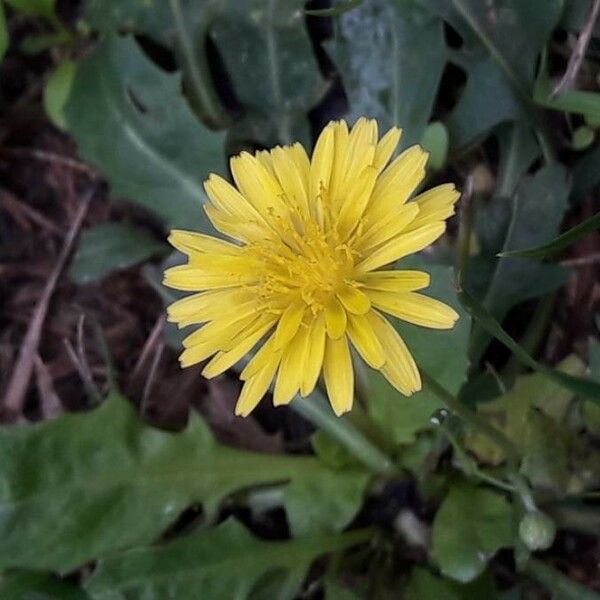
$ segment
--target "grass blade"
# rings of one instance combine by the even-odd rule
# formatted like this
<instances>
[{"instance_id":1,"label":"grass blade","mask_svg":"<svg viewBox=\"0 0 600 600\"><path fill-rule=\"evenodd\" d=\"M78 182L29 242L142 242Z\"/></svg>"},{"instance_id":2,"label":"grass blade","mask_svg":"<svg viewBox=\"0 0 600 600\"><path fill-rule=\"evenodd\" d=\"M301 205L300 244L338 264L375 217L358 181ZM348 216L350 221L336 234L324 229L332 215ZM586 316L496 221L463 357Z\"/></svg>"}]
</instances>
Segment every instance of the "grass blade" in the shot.
<instances>
[{"instance_id":1,"label":"grass blade","mask_svg":"<svg viewBox=\"0 0 600 600\"><path fill-rule=\"evenodd\" d=\"M460 301L463 305L480 326L508 348L520 362L536 371L541 373L552 379L565 388L596 403L600 403L600 384L594 381L577 377L557 371L536 361L503 329L499 323L487 310L483 305L464 289L458 293Z\"/></svg>"},{"instance_id":2,"label":"grass blade","mask_svg":"<svg viewBox=\"0 0 600 600\"><path fill-rule=\"evenodd\" d=\"M541 258L552 255L574 243L581 238L591 232L600 229L600 211L591 217L557 237L549 243L535 247L519 250L501 252L496 256L500 257Z\"/></svg>"}]
</instances>

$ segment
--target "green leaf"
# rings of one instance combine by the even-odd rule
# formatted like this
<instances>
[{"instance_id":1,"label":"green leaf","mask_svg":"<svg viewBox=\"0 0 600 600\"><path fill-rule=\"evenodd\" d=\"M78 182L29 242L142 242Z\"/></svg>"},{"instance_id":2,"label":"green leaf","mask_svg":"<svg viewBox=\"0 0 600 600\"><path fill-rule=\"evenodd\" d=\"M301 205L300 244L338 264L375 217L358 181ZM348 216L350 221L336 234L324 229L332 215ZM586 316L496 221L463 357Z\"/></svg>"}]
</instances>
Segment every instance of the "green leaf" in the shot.
<instances>
[{"instance_id":1,"label":"green leaf","mask_svg":"<svg viewBox=\"0 0 600 600\"><path fill-rule=\"evenodd\" d=\"M565 90L557 94L553 94L554 84L550 80L547 74L546 60L544 56L539 72L538 78L535 85L533 97L536 104L542 107L558 111L572 113L581 115L593 121L600 119L600 94L588 91L574 90Z\"/></svg>"},{"instance_id":2,"label":"green leaf","mask_svg":"<svg viewBox=\"0 0 600 600\"><path fill-rule=\"evenodd\" d=\"M532 248L503 252L498 255L501 257L542 258L554 254L563 249L571 245L586 235L600 228L600 212L591 217L557 237L549 243Z\"/></svg>"},{"instance_id":3,"label":"green leaf","mask_svg":"<svg viewBox=\"0 0 600 600\"><path fill-rule=\"evenodd\" d=\"M244 108L246 119L239 127L251 127L255 140L266 146L282 143L291 143L300 139L306 146L310 140L310 133L306 114L322 97L329 86L320 73L305 24L304 0L248 0L242 3L237 0L223 0L216 4L210 27L210 34L218 49L231 79L236 96Z\"/></svg>"},{"instance_id":4,"label":"green leaf","mask_svg":"<svg viewBox=\"0 0 600 600\"><path fill-rule=\"evenodd\" d=\"M465 145L503 121L513 121L531 113L531 92L533 85L536 64L540 53L560 18L563 6L562 0L534 0L526 2L519 0L505 0L501 6L490 7L479 0L420 0L421 4L446 20L456 30L463 40L463 46L452 55L452 60L467 72L467 83L447 123L452 147Z\"/></svg>"},{"instance_id":5,"label":"green leaf","mask_svg":"<svg viewBox=\"0 0 600 600\"><path fill-rule=\"evenodd\" d=\"M449 331L432 330L400 322L394 323L415 358L417 365L452 393L456 393L464 382L469 364L467 353L470 325L469 316L462 308L457 298L454 287L453 272L451 268L427 263L421 258L399 263L399 268L412 268L424 270L431 274L431 287L423 292L450 305L459 312L460 317L454 328ZM443 405L439 398L429 389L425 389L408 398L393 388L378 371L370 371L371 392L368 405L369 415L389 438L396 444L412 443L417 432L429 427L430 416Z\"/></svg>"},{"instance_id":6,"label":"green leaf","mask_svg":"<svg viewBox=\"0 0 600 600\"><path fill-rule=\"evenodd\" d=\"M587 379L572 376L566 373L562 373L534 360L514 339L509 336L506 332L487 310L473 296L464 289L459 293L460 301L482 328L508 348L519 362L552 379L564 388L595 402L600 404L600 383Z\"/></svg>"},{"instance_id":7,"label":"green leaf","mask_svg":"<svg viewBox=\"0 0 600 600\"><path fill-rule=\"evenodd\" d=\"M55 0L3 0L14 9L25 13L32 16L48 18L52 20L55 16Z\"/></svg>"},{"instance_id":8,"label":"green leaf","mask_svg":"<svg viewBox=\"0 0 600 600\"><path fill-rule=\"evenodd\" d=\"M467 483L460 483L453 486L435 516L432 531L432 553L443 574L451 578L464 583L472 581L481 574L490 558L501 548L511 546L513 542L512 508L503 496L489 490L475 487Z\"/></svg>"},{"instance_id":9,"label":"green leaf","mask_svg":"<svg viewBox=\"0 0 600 600\"><path fill-rule=\"evenodd\" d=\"M370 531L357 531L335 536L318 536L283 542L266 542L254 537L242 526L231 519L213 529L201 530L159 546L137 548L100 560L97 569L85 585L95 600L139 600L174 598L179 600L205 598L235 598L241 600L248 598L261 579L277 571L283 572L284 577L278 591L273 590L272 598L293 598L311 564L317 557L330 552L338 552L369 539Z\"/></svg>"},{"instance_id":10,"label":"green leaf","mask_svg":"<svg viewBox=\"0 0 600 600\"><path fill-rule=\"evenodd\" d=\"M305 477L299 472L284 492L284 502L293 538L313 534L339 532L354 518L361 507L367 484L371 478L370 474L361 469L355 468L334 471L324 470L320 473L307 473Z\"/></svg>"},{"instance_id":11,"label":"green leaf","mask_svg":"<svg viewBox=\"0 0 600 600\"><path fill-rule=\"evenodd\" d=\"M540 149L533 131L530 125L524 122L518 122L510 124L503 124L497 128L496 133L500 149L500 158L498 168L497 186L494 195L499 198L512 197L516 187L540 153Z\"/></svg>"},{"instance_id":12,"label":"green leaf","mask_svg":"<svg viewBox=\"0 0 600 600\"><path fill-rule=\"evenodd\" d=\"M92 28L99 30L102 34L109 35L122 30L129 32L144 33L164 45L170 47L177 34L172 11L169 2L155 2L144 0L122 0L118 2L105 2L105 0L88 0L85 5L85 18ZM205 3L192 2L190 9L198 8L198 11L193 11L193 17L187 21L196 24L205 13ZM190 16L188 7L190 3L186 2L188 17Z\"/></svg>"},{"instance_id":13,"label":"green leaf","mask_svg":"<svg viewBox=\"0 0 600 600\"><path fill-rule=\"evenodd\" d=\"M319 70L305 23L304 0L251 0L241 3L236 0L225 0L218 2L196 2L192 0L172 0L168 2L146 3L129 0L117 3L108 3L101 0L91 0L87 13L93 25L104 31L113 32L123 28L147 35L175 52L177 61L184 74L186 93L194 109L214 124L223 125L228 119L215 92L206 54L206 36L212 38L225 65L236 98L241 105L242 117L234 122L229 131L230 144L246 145L250 142L257 142L265 146L300 141L309 146L311 137L307 113L322 97L328 87Z\"/></svg>"},{"instance_id":14,"label":"green leaf","mask_svg":"<svg viewBox=\"0 0 600 600\"><path fill-rule=\"evenodd\" d=\"M591 337L588 343L589 365L591 379L600 383L600 342ZM600 404L585 403L583 408L584 410L584 418L587 429L595 435L600 435Z\"/></svg>"},{"instance_id":15,"label":"green leaf","mask_svg":"<svg viewBox=\"0 0 600 600\"><path fill-rule=\"evenodd\" d=\"M363 0L347 0L347 2L342 3L337 6L331 8L325 9L316 9L306 10L306 14L311 16L324 17L333 17L341 15L357 7L362 4Z\"/></svg>"},{"instance_id":16,"label":"green leaf","mask_svg":"<svg viewBox=\"0 0 600 600\"><path fill-rule=\"evenodd\" d=\"M0 575L0 597L4 600L89 600L87 593L73 584L63 581L51 574L41 572L25 571L17 571Z\"/></svg>"},{"instance_id":17,"label":"green leaf","mask_svg":"<svg viewBox=\"0 0 600 600\"><path fill-rule=\"evenodd\" d=\"M453 581L437 577L428 570L420 567L416 567L412 569L408 583L403 590L402 600L493 600L498 596L492 578L485 575L468 584L460 584Z\"/></svg>"},{"instance_id":18,"label":"green leaf","mask_svg":"<svg viewBox=\"0 0 600 600\"><path fill-rule=\"evenodd\" d=\"M112 185L113 193L143 206L157 215L169 226L179 226L205 231L211 229L202 209L204 197L202 182L210 172L224 172L223 135L206 129L193 116L180 93L180 76L167 74L152 64L143 54L133 39L109 36L100 42L93 53L78 63L72 90L64 111L68 128L76 139L81 156L104 172Z\"/></svg>"},{"instance_id":19,"label":"green leaf","mask_svg":"<svg viewBox=\"0 0 600 600\"><path fill-rule=\"evenodd\" d=\"M84 232L81 237L77 251L68 273L75 283L83 284L99 280L116 270L123 269L144 261L158 254L165 254L169 252L169 247L165 244L160 242L146 230L127 223L115 222L96 225Z\"/></svg>"},{"instance_id":20,"label":"green leaf","mask_svg":"<svg viewBox=\"0 0 600 600\"><path fill-rule=\"evenodd\" d=\"M376 118L381 129L385 130L394 125L403 128L402 148L420 142L430 116L447 56L441 19L429 15L426 11L412 3L389 2L385 0L370 0L337 21L335 39L325 45L341 72L344 86L350 105L349 121L364 115Z\"/></svg>"},{"instance_id":21,"label":"green leaf","mask_svg":"<svg viewBox=\"0 0 600 600\"><path fill-rule=\"evenodd\" d=\"M76 65L72 60L66 59L57 67L48 80L44 92L44 106L46 113L54 125L62 129L67 128L67 121L64 112L65 106L69 98L71 92L76 71Z\"/></svg>"},{"instance_id":22,"label":"green leaf","mask_svg":"<svg viewBox=\"0 0 600 600\"><path fill-rule=\"evenodd\" d=\"M2 3L0 3L0 61L2 60L7 49L9 44L9 37L6 20Z\"/></svg>"},{"instance_id":23,"label":"green leaf","mask_svg":"<svg viewBox=\"0 0 600 600\"><path fill-rule=\"evenodd\" d=\"M527 415L525 433L523 441L523 460L521 464L521 471L529 480L534 487L547 490L559 497L564 496L568 491L568 485L570 477L569 452L570 431L564 427L564 423L558 422L539 411L529 410Z\"/></svg>"},{"instance_id":24,"label":"green leaf","mask_svg":"<svg viewBox=\"0 0 600 600\"><path fill-rule=\"evenodd\" d=\"M525 443L531 409L536 408L555 421L560 423L564 420L575 397L573 392L562 387L558 383L539 373L519 375L512 390L491 401L477 405L477 413L498 427L522 452L526 452ZM503 452L485 436L473 430L469 432L464 443L467 449L476 455L479 461L496 465L504 461L505 457ZM559 371L575 376L584 375L586 365L574 354L562 361L558 366Z\"/></svg>"},{"instance_id":25,"label":"green leaf","mask_svg":"<svg viewBox=\"0 0 600 600\"><path fill-rule=\"evenodd\" d=\"M481 240L485 255L495 254L499 251L506 252L546 242L557 234L567 205L569 185L565 168L555 163L541 169L532 177L525 177L510 200L495 198L490 208L493 212L502 209L508 213L509 217L505 232L499 237L499 228L495 226L494 239L483 236ZM500 322L512 306L531 298L548 293L565 282L566 274L559 266L540 264L534 261L511 258L490 258L492 269L484 286L483 305ZM478 363L490 340L489 335L476 323L472 339L471 356L474 363ZM489 229L490 211L482 210L478 221L486 222ZM465 277L472 286L474 272L468 269Z\"/></svg>"},{"instance_id":26,"label":"green leaf","mask_svg":"<svg viewBox=\"0 0 600 600\"><path fill-rule=\"evenodd\" d=\"M0 451L4 457L0 465L0 568L48 569L67 572L94 558L115 551L153 542L191 503L201 503L209 519L224 497L234 491L252 486L286 482L297 477L320 476L327 468L314 458L241 452L218 444L199 416L193 412L186 430L178 434L157 430L140 422L128 402L118 395L112 395L99 408L88 414L66 414L52 421L35 424L8 426L0 429Z\"/></svg>"}]
</instances>

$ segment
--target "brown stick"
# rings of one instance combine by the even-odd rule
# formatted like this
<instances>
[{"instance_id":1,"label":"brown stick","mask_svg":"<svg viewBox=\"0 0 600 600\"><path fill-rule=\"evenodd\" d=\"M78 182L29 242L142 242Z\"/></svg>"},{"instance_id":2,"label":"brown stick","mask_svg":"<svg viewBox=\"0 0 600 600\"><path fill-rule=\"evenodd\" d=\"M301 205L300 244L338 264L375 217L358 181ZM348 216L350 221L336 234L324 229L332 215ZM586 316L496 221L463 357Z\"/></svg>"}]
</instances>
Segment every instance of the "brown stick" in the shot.
<instances>
[{"instance_id":1,"label":"brown stick","mask_svg":"<svg viewBox=\"0 0 600 600\"><path fill-rule=\"evenodd\" d=\"M586 54L589 43L590 42L594 27L600 13L600 0L594 0L591 9L588 19L580 33L576 45L570 58L565 72L561 80L551 93L551 97L555 97L562 92L572 87Z\"/></svg>"},{"instance_id":2,"label":"brown stick","mask_svg":"<svg viewBox=\"0 0 600 600\"><path fill-rule=\"evenodd\" d=\"M95 180L99 178L98 173L89 166L70 157L39 149L27 148L1 148L0 153L6 156L24 157L31 158L44 162L47 162L54 165L64 167L88 176L90 179Z\"/></svg>"},{"instance_id":3,"label":"brown stick","mask_svg":"<svg viewBox=\"0 0 600 600\"><path fill-rule=\"evenodd\" d=\"M21 413L25 397L32 373L43 326L48 310L49 303L60 275L63 270L90 204L95 188L91 188L83 198L69 230L65 238L63 246L54 268L48 279L41 296L37 304L20 349L18 357L2 403L2 409L10 416L16 416Z\"/></svg>"},{"instance_id":4,"label":"brown stick","mask_svg":"<svg viewBox=\"0 0 600 600\"><path fill-rule=\"evenodd\" d=\"M11 210L17 214L21 214L34 223L44 228L54 235L61 235L61 231L59 227L33 208L22 202L14 195L7 190L3 189L0 189L0 197L7 210Z\"/></svg>"},{"instance_id":5,"label":"brown stick","mask_svg":"<svg viewBox=\"0 0 600 600\"><path fill-rule=\"evenodd\" d=\"M166 321L165 317L162 313L157 319L145 343L129 378L129 389L134 385L151 353L152 352L162 333Z\"/></svg>"},{"instance_id":6,"label":"brown stick","mask_svg":"<svg viewBox=\"0 0 600 600\"><path fill-rule=\"evenodd\" d=\"M38 391L40 398L40 409L43 419L50 419L54 418L63 412L62 405L55 391L52 379L47 367L36 352L35 361L36 380Z\"/></svg>"},{"instance_id":7,"label":"brown stick","mask_svg":"<svg viewBox=\"0 0 600 600\"><path fill-rule=\"evenodd\" d=\"M595 264L600 262L600 252L585 256L574 258L562 260L559 264L564 267L583 267Z\"/></svg>"}]
</instances>

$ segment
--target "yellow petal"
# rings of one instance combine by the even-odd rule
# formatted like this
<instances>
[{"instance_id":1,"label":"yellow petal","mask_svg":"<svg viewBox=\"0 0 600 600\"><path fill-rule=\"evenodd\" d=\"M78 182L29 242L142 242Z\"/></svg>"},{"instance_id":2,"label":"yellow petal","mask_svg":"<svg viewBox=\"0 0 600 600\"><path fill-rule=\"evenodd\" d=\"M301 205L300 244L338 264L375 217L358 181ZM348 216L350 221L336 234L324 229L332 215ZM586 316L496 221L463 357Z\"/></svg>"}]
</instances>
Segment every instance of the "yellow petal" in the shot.
<instances>
[{"instance_id":1,"label":"yellow petal","mask_svg":"<svg viewBox=\"0 0 600 600\"><path fill-rule=\"evenodd\" d=\"M301 394L304 397L311 393L315 386L322 368L325 348L326 328L322 312L311 323L309 329L309 337L307 349L307 357L301 384Z\"/></svg>"},{"instance_id":2,"label":"yellow petal","mask_svg":"<svg viewBox=\"0 0 600 600\"><path fill-rule=\"evenodd\" d=\"M307 218L309 215L308 190L306 187L306 181L300 172L294 161L292 152L290 148L275 147L271 152L273 168L280 184L291 206L298 207Z\"/></svg>"},{"instance_id":3,"label":"yellow petal","mask_svg":"<svg viewBox=\"0 0 600 600\"><path fill-rule=\"evenodd\" d=\"M217 352L218 352L218 348L211 344L199 344L190 348L186 348L179 356L179 361L181 368L186 368L202 362Z\"/></svg>"},{"instance_id":4,"label":"yellow petal","mask_svg":"<svg viewBox=\"0 0 600 600\"><path fill-rule=\"evenodd\" d=\"M259 213L238 190L220 176L211 173L208 179L204 183L204 187L208 197L216 209L225 216L229 216L241 220L245 219L254 220L261 220Z\"/></svg>"},{"instance_id":5,"label":"yellow petal","mask_svg":"<svg viewBox=\"0 0 600 600\"><path fill-rule=\"evenodd\" d=\"M345 284L337 291L337 297L347 311L356 314L364 314L368 312L370 308L370 300L363 292L353 285Z\"/></svg>"},{"instance_id":6,"label":"yellow petal","mask_svg":"<svg viewBox=\"0 0 600 600\"><path fill-rule=\"evenodd\" d=\"M381 218L405 203L425 176L425 165L429 155L418 146L413 146L400 154L380 175L373 191L371 202L366 212L374 219Z\"/></svg>"},{"instance_id":7,"label":"yellow petal","mask_svg":"<svg viewBox=\"0 0 600 600\"><path fill-rule=\"evenodd\" d=\"M346 171L348 152L348 142L349 134L347 125L345 121L339 121L334 124L334 154L332 166L332 171L330 181L330 196L333 201L338 200Z\"/></svg>"},{"instance_id":8,"label":"yellow petal","mask_svg":"<svg viewBox=\"0 0 600 600\"><path fill-rule=\"evenodd\" d=\"M251 378L246 381L243 386L235 408L235 414L239 416L246 417L257 405L267 392L279 365L279 354L272 354L269 361Z\"/></svg>"},{"instance_id":9,"label":"yellow petal","mask_svg":"<svg viewBox=\"0 0 600 600\"><path fill-rule=\"evenodd\" d=\"M272 334L255 353L241 372L239 378L240 380L245 381L253 377L269 363L272 361L274 356L277 356L279 361L281 354L281 350L275 350L274 345L274 340L275 334Z\"/></svg>"},{"instance_id":10,"label":"yellow petal","mask_svg":"<svg viewBox=\"0 0 600 600\"><path fill-rule=\"evenodd\" d=\"M280 317L275 334L274 349L280 349L286 344L295 336L302 321L304 313L307 305L302 301L298 301L289 305Z\"/></svg>"},{"instance_id":11,"label":"yellow petal","mask_svg":"<svg viewBox=\"0 0 600 600\"><path fill-rule=\"evenodd\" d=\"M274 392L273 401L274 405L277 406L289 403L300 388L305 367L309 341L309 329L304 326L300 328L295 336L284 350L282 356Z\"/></svg>"},{"instance_id":12,"label":"yellow petal","mask_svg":"<svg viewBox=\"0 0 600 600\"><path fill-rule=\"evenodd\" d=\"M375 155L373 160L373 164L379 172L385 167L397 147L401 137L402 130L396 127L392 127L381 139L378 143L375 150Z\"/></svg>"},{"instance_id":13,"label":"yellow petal","mask_svg":"<svg viewBox=\"0 0 600 600\"><path fill-rule=\"evenodd\" d=\"M373 304L382 310L410 323L434 329L448 329L453 327L459 316L453 308L435 299L414 292L396 293L375 290L371 290L367 292Z\"/></svg>"},{"instance_id":14,"label":"yellow petal","mask_svg":"<svg viewBox=\"0 0 600 600\"><path fill-rule=\"evenodd\" d=\"M227 319L223 320L213 321L192 333L183 340L184 352L180 355L179 360L182 368L188 367L204 360L213 354L230 346L232 341L234 340L239 332L257 322L260 317L253 313L242 318L234 320Z\"/></svg>"},{"instance_id":15,"label":"yellow petal","mask_svg":"<svg viewBox=\"0 0 600 600\"><path fill-rule=\"evenodd\" d=\"M384 218L382 218L375 222L368 223L364 231L356 241L355 245L356 249L365 254L371 251L387 241L396 237L408 229L418 214L418 206L412 202L403 206L396 210L392 211Z\"/></svg>"},{"instance_id":16,"label":"yellow petal","mask_svg":"<svg viewBox=\"0 0 600 600\"><path fill-rule=\"evenodd\" d=\"M196 232L177 230L171 230L168 240L176 249L186 254L197 253L221 254L230 255L239 255L241 248L236 245L217 238Z\"/></svg>"},{"instance_id":17,"label":"yellow petal","mask_svg":"<svg viewBox=\"0 0 600 600\"><path fill-rule=\"evenodd\" d=\"M239 218L228 215L218 210L213 206L208 203L204 203L203 209L214 228L219 232L233 239L245 242L260 240L274 236L274 232L262 221L250 218Z\"/></svg>"},{"instance_id":18,"label":"yellow petal","mask_svg":"<svg viewBox=\"0 0 600 600\"><path fill-rule=\"evenodd\" d=\"M275 322L275 317L271 315L265 315L265 318L256 323L240 333L235 345L227 351L217 353L206 366L202 372L203 377L210 379L224 372L244 357L272 327Z\"/></svg>"},{"instance_id":19,"label":"yellow petal","mask_svg":"<svg viewBox=\"0 0 600 600\"><path fill-rule=\"evenodd\" d=\"M452 216L455 212L455 205L460 197L460 192L455 188L453 184L445 184L433 188L415 197L413 202L419 207L419 212L416 218L410 225L409 229L414 229L432 222L445 220Z\"/></svg>"},{"instance_id":20,"label":"yellow petal","mask_svg":"<svg viewBox=\"0 0 600 600\"><path fill-rule=\"evenodd\" d=\"M176 301L167 307L168 321L176 323L194 316L208 312L207 321L217 317L224 305L229 308L237 306L240 303L250 299L249 293L245 290L241 288L228 288L223 290L213 290L199 293L184 297ZM210 313L213 311L214 315Z\"/></svg>"},{"instance_id":21,"label":"yellow petal","mask_svg":"<svg viewBox=\"0 0 600 600\"><path fill-rule=\"evenodd\" d=\"M371 197L371 193L376 181L377 171L372 167L368 165L363 171L346 194L340 208L337 229L343 239L346 239L349 235L358 225Z\"/></svg>"},{"instance_id":22,"label":"yellow petal","mask_svg":"<svg viewBox=\"0 0 600 600\"><path fill-rule=\"evenodd\" d=\"M321 193L322 188L328 188L330 180L334 154L334 124L332 122L324 128L319 137L315 146L310 167L309 194L312 203Z\"/></svg>"},{"instance_id":23,"label":"yellow petal","mask_svg":"<svg viewBox=\"0 0 600 600\"><path fill-rule=\"evenodd\" d=\"M300 143L297 142L289 147L290 153L301 177L304 183L304 187L308 189L310 173L310 160L304 148Z\"/></svg>"},{"instance_id":24,"label":"yellow petal","mask_svg":"<svg viewBox=\"0 0 600 600\"><path fill-rule=\"evenodd\" d=\"M336 339L327 338L323 366L324 379L329 399L335 413L338 417L352 408L354 392L354 378L350 352L346 336Z\"/></svg>"},{"instance_id":25,"label":"yellow petal","mask_svg":"<svg viewBox=\"0 0 600 600\"><path fill-rule=\"evenodd\" d=\"M254 156L260 163L268 172L271 176L276 178L276 175L272 158L272 153L267 150L262 150L256 152Z\"/></svg>"},{"instance_id":26,"label":"yellow petal","mask_svg":"<svg viewBox=\"0 0 600 600\"><path fill-rule=\"evenodd\" d=\"M418 252L432 243L444 233L445 229L445 223L433 223L392 239L370 254L361 262L356 266L355 271L359 274L368 272L395 261L410 254Z\"/></svg>"},{"instance_id":27,"label":"yellow petal","mask_svg":"<svg viewBox=\"0 0 600 600\"><path fill-rule=\"evenodd\" d=\"M164 274L164 284L175 289L187 291L197 291L218 288L238 287L242 285L253 283L257 281L257 273L249 270L241 264L237 264L231 261L226 261L226 256L218 257L211 254L211 260L207 260L206 266L201 267L186 265L181 265L167 269Z\"/></svg>"},{"instance_id":28,"label":"yellow petal","mask_svg":"<svg viewBox=\"0 0 600 600\"><path fill-rule=\"evenodd\" d=\"M348 334L352 343L368 365L375 369L379 369L386 363L386 358L382 347L376 335L372 325L373 316L369 315L358 315L348 314Z\"/></svg>"},{"instance_id":29,"label":"yellow petal","mask_svg":"<svg viewBox=\"0 0 600 600\"><path fill-rule=\"evenodd\" d=\"M237 186L242 194L270 226L274 227L274 215L286 219L288 212L281 198L283 191L275 178L257 159L245 151L239 155L231 158L230 163L232 173Z\"/></svg>"},{"instance_id":30,"label":"yellow petal","mask_svg":"<svg viewBox=\"0 0 600 600\"><path fill-rule=\"evenodd\" d=\"M234 338L235 334L244 329L256 321L261 315L253 311L249 314L242 314L239 318L229 319L220 319L214 320L193 332L183 340L182 345L186 348L190 348L198 344L211 343L216 345L216 350L222 350L225 343Z\"/></svg>"},{"instance_id":31,"label":"yellow petal","mask_svg":"<svg viewBox=\"0 0 600 600\"><path fill-rule=\"evenodd\" d=\"M355 187L359 177L367 167L371 166L375 155L377 125L375 120L368 119L361 117L353 127L348 139L348 154L345 172L339 189L338 196L344 198L350 194Z\"/></svg>"},{"instance_id":32,"label":"yellow petal","mask_svg":"<svg viewBox=\"0 0 600 600\"><path fill-rule=\"evenodd\" d=\"M388 271L375 271L367 273L361 276L360 283L370 289L391 292L406 292L418 290L428 287L430 283L430 275L426 272L411 270L392 270Z\"/></svg>"},{"instance_id":33,"label":"yellow petal","mask_svg":"<svg viewBox=\"0 0 600 600\"><path fill-rule=\"evenodd\" d=\"M332 296L325 307L325 319L328 336L333 339L337 339L343 335L346 327L346 312L338 299L334 296Z\"/></svg>"},{"instance_id":34,"label":"yellow petal","mask_svg":"<svg viewBox=\"0 0 600 600\"><path fill-rule=\"evenodd\" d=\"M251 314L259 315L263 307L259 298L244 289L235 288L204 293L203 296L209 294L214 295L214 299L209 297L201 303L197 303L199 308L194 312L181 317L177 321L179 329L189 325L202 323L215 320L225 322L232 322ZM229 295L224 294L229 291Z\"/></svg>"},{"instance_id":35,"label":"yellow petal","mask_svg":"<svg viewBox=\"0 0 600 600\"><path fill-rule=\"evenodd\" d=\"M408 396L421 389L421 381L418 369L412 356L401 337L391 324L381 315L373 311L374 318L371 323L386 355L386 362L380 370L386 379L400 392Z\"/></svg>"}]
</instances>

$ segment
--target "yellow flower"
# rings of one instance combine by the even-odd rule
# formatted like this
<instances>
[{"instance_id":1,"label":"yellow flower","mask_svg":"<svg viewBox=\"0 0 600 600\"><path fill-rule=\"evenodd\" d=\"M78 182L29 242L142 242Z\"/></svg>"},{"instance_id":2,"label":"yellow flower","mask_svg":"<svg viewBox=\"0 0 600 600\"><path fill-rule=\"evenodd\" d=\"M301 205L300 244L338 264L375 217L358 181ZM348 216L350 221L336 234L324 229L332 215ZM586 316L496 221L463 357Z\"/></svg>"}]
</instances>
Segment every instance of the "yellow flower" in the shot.
<instances>
[{"instance_id":1,"label":"yellow flower","mask_svg":"<svg viewBox=\"0 0 600 600\"><path fill-rule=\"evenodd\" d=\"M204 183L209 200L204 209L216 229L232 241L186 231L173 231L169 239L173 246L188 256L187 264L166 270L165 284L180 290L199 292L173 303L168 309L169 319L181 327L193 324L203 325L185 339L180 362L184 368L213 356L202 372L208 379L222 373L246 356L262 339L267 338L239 375L244 382L235 414L247 416L265 394L275 377L274 405L288 404L298 392L304 397L312 392L322 371L332 408L338 416L352 408L354 380L350 343L370 367L380 370L390 383L406 396L421 389L420 375L410 351L383 312L421 326L438 329L452 328L458 316L450 306L416 292L429 286L429 273L411 270L395 270L384 267L433 243L445 230L445 220L452 215L459 194L452 184L441 185L408 200L424 177L427 153L417 145L406 150L388 164L402 133L394 127L378 140L377 121L361 118L350 131L344 121L330 123L319 136L311 160L300 143L251 154L245 152L230 160L236 188L215 174Z\"/></svg>"}]
</instances>

